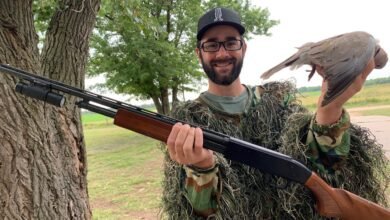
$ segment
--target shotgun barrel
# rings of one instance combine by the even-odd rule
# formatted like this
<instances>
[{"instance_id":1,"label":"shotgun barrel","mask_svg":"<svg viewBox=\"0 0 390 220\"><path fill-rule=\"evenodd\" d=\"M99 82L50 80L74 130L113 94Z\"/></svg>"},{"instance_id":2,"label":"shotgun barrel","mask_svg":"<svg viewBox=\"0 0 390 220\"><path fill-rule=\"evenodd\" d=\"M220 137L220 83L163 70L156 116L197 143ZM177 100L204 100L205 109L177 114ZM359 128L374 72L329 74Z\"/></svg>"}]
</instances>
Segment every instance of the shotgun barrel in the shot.
<instances>
[{"instance_id":1,"label":"shotgun barrel","mask_svg":"<svg viewBox=\"0 0 390 220\"><path fill-rule=\"evenodd\" d=\"M221 153L227 158L256 168L263 172L282 177L287 179L304 185L313 192L316 198L316 204L319 214L326 217L335 217L348 220L357 219L368 219L379 220L390 219L390 210L382 207L345 190L331 187L317 175L300 162L288 156L275 151L210 130L202 128L204 137L204 147L211 150ZM64 104L65 100L60 93L77 97L76 105L81 108L113 118L115 125L134 131L160 141L166 142L172 128L175 123L179 122L186 123L145 109L122 102L74 87L6 65L0 64L0 71L4 72L21 79L21 83L17 84L16 90L22 94L33 98L41 100L60 107Z\"/></svg>"}]
</instances>

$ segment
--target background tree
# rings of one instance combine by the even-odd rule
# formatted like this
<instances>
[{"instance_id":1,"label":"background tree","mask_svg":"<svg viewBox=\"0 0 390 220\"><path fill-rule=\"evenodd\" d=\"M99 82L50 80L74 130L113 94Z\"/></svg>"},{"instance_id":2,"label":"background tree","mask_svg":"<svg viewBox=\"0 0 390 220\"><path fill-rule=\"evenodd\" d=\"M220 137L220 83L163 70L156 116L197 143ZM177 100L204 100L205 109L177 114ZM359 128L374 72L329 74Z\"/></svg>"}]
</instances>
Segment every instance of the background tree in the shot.
<instances>
[{"instance_id":1,"label":"background tree","mask_svg":"<svg viewBox=\"0 0 390 220\"><path fill-rule=\"evenodd\" d=\"M91 219L91 212L87 193L85 149L80 120L80 110L72 104L67 104L65 108L60 109L16 94L14 90L16 79L0 73L0 215L0 219ZM33 22L37 15L44 12L42 6L54 1L35 1L33 14L33 0L14 0L10 1L0 1L0 63L7 64L57 80L80 88L84 88L84 74L89 50L88 43L101 0L59 0L50 8L46 8L50 19L40 53L38 47L38 36ZM68 103L72 103L72 98L67 96Z\"/></svg>"},{"instance_id":2,"label":"background tree","mask_svg":"<svg viewBox=\"0 0 390 220\"><path fill-rule=\"evenodd\" d=\"M197 88L203 75L194 52L196 41L195 35L197 26L197 19L207 10L216 6L227 6L240 12L248 33L246 37L253 35L268 34L268 29L278 22L270 19L268 10L251 6L250 1L226 0L213 1L185 0L136 0L122 1L118 0L104 3L97 22L97 28L92 41L94 50L89 73L92 76L103 74L108 81L99 85L108 88L118 93L130 94L141 99L152 99L158 112L169 115L170 109L170 99L173 105L178 101L178 92L191 91Z\"/></svg>"}]
</instances>

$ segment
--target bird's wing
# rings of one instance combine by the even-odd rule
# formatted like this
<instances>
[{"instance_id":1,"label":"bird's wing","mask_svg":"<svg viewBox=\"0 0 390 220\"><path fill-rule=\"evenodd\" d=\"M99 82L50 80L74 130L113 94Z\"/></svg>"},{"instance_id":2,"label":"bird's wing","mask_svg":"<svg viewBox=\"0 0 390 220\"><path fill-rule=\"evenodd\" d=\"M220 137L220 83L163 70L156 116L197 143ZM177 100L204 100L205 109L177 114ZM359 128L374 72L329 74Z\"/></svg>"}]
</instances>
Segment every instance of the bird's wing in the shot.
<instances>
[{"instance_id":1,"label":"bird's wing","mask_svg":"<svg viewBox=\"0 0 390 220\"><path fill-rule=\"evenodd\" d=\"M360 73L362 73L368 62L374 55L376 42L372 36L363 32L359 32L353 33L335 39L331 42L332 46L327 49L326 56L323 57L321 61L324 69L326 79L328 80L328 90L324 99L323 106L330 102L345 90L354 80Z\"/></svg>"}]
</instances>

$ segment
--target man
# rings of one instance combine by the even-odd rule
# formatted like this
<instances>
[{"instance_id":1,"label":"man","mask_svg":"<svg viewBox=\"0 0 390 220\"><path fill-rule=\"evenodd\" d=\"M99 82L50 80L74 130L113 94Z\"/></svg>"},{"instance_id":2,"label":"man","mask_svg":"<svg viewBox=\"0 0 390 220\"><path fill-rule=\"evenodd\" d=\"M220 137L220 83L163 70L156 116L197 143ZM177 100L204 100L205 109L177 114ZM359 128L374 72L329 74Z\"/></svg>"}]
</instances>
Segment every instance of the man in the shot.
<instances>
[{"instance_id":1,"label":"man","mask_svg":"<svg viewBox=\"0 0 390 220\"><path fill-rule=\"evenodd\" d=\"M367 76L375 66L374 60L371 60L359 78L342 94L329 104L323 107L318 107L313 117L295 100L295 90L290 83L270 83L263 86L252 87L241 84L239 76L247 48L243 35L245 30L236 11L224 8L216 8L207 12L199 19L197 36L198 42L196 53L209 81L208 91L204 92L194 101L185 103L174 111L174 116L185 121L225 133L268 148L288 154L303 161L316 171L329 176L330 181L339 181L343 178L340 174L350 173L352 168L347 166L351 144L350 123L348 114L343 108L344 103L361 89ZM167 179L164 191L164 209L172 219L178 219L214 216L221 219L262 219L311 218L318 217L313 208L313 202L308 192L300 186L294 185L281 190L277 185L283 180L262 173L250 167L227 160L221 155L204 148L202 129L191 127L186 124L177 123L173 128L167 141L168 158L165 169ZM378 185L373 186L366 184L365 188L376 191L367 197L375 202L381 199L380 190L374 189ZM324 81L318 103L321 103L328 83ZM355 189L352 185L349 190L353 192ZM364 168L371 169L368 163ZM371 158L375 155L366 154Z\"/></svg>"}]
</instances>

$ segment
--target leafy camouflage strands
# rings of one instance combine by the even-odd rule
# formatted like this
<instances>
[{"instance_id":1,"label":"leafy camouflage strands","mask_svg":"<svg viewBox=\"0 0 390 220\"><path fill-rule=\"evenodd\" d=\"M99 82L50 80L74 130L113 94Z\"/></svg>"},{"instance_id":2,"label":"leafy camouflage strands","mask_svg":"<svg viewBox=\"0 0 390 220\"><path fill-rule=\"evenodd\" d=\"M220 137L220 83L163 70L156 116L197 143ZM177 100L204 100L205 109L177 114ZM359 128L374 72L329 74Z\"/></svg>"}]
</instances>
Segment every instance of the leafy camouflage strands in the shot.
<instances>
[{"instance_id":1,"label":"leafy camouflage strands","mask_svg":"<svg viewBox=\"0 0 390 220\"><path fill-rule=\"evenodd\" d=\"M289 82L282 83L269 83L264 86L265 91L258 103L254 103L253 107L241 117L233 118L229 115L212 112L209 108L198 101L187 102L175 109L173 116L179 119L230 135L289 155L302 162L315 171L321 172L310 164L306 155L307 145L302 143L305 139L310 122L312 115L300 105L295 96L296 92L295 86ZM217 154L217 160L219 164L219 178L222 182L218 212L210 218L217 219L321 219L314 210L314 200L309 191L304 186L294 183L286 184L284 179L272 176L238 163L224 159L221 155ZM382 205L387 205L384 193L389 181L386 171L389 163L379 145L368 130L352 125L351 130L351 147L346 166L332 174L319 173L322 178L335 187L343 188ZM162 217L169 219L202 219L194 214L191 207L184 194L184 185L185 173L181 166L171 161L166 153L164 168L165 173L163 198Z\"/></svg>"}]
</instances>

